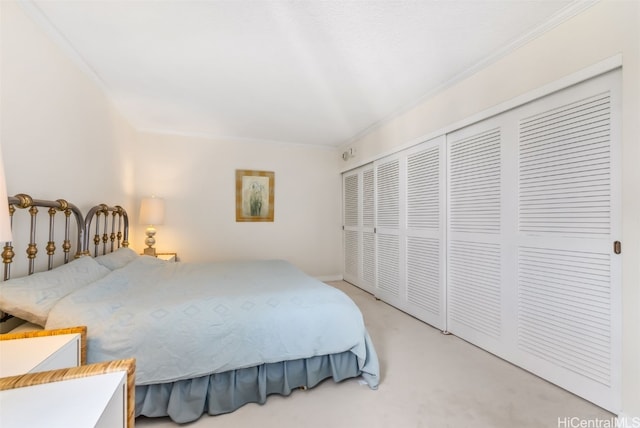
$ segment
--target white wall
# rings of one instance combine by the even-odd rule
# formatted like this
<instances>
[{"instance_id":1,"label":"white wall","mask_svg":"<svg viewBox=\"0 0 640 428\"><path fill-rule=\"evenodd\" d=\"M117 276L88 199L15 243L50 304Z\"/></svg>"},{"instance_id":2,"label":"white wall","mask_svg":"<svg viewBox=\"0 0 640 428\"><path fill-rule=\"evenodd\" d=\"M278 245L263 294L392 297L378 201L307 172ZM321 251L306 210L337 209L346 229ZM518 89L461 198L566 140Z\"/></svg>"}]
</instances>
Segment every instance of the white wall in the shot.
<instances>
[{"instance_id":1,"label":"white wall","mask_svg":"<svg viewBox=\"0 0 640 428\"><path fill-rule=\"evenodd\" d=\"M356 157L342 164L343 169L354 167L438 132L485 110L584 69L608 58L621 54L623 59L623 123L622 127L623 175L623 254L623 362L623 413L640 417L640 286L640 183L640 46L640 1L602 1L470 77L450 87L382 125L347 146L356 149Z\"/></svg>"},{"instance_id":2,"label":"white wall","mask_svg":"<svg viewBox=\"0 0 640 428\"><path fill-rule=\"evenodd\" d=\"M249 143L214 142L193 138L140 134L123 119L110 101L99 83L92 78L46 33L27 16L16 2L3 0L0 4L1 33L0 98L1 111L0 134L9 194L26 193L41 199L65 198L85 212L96 203L120 204L129 211L132 222L131 245L139 250L143 248L144 230L136 224L140 197L154 193L167 199L167 224L158 227L157 246L160 250L177 251L183 261L280 258L287 259L311 275L335 278L341 273L340 184L336 151L288 145L260 145ZM276 172L275 223L235 223L235 168L271 170Z\"/></svg>"},{"instance_id":3,"label":"white wall","mask_svg":"<svg viewBox=\"0 0 640 428\"><path fill-rule=\"evenodd\" d=\"M115 109L99 85L80 69L67 53L63 51L27 16L16 2L2 0L0 6L0 140L4 157L8 194L25 193L40 199L66 199L85 211L95 204L104 202L126 204L133 190L133 159L127 155L136 138L136 133Z\"/></svg>"},{"instance_id":4,"label":"white wall","mask_svg":"<svg viewBox=\"0 0 640 428\"><path fill-rule=\"evenodd\" d=\"M341 180L336 159L340 158L336 151L323 148L284 144L263 144L233 141L215 141L202 138L141 133L136 148L136 193L141 197L154 194L165 198L166 212L165 225L157 227L156 244L158 251L177 251L181 260L189 261L255 259L279 258L288 260L310 275L324 278L340 276L341 272ZM275 222L239 223L235 221L235 169L275 171ZM132 243L137 248L143 248L144 235L141 227Z\"/></svg>"}]
</instances>

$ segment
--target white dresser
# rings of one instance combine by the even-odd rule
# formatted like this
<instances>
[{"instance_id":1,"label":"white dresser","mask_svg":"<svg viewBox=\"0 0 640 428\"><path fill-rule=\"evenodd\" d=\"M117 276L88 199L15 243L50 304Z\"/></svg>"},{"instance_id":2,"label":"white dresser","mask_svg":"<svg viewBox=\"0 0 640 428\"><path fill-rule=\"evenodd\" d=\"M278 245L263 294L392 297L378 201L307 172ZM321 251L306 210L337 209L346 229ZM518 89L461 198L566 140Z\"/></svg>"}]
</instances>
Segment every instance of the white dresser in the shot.
<instances>
[{"instance_id":1,"label":"white dresser","mask_svg":"<svg viewBox=\"0 0 640 428\"><path fill-rule=\"evenodd\" d=\"M0 428L49 427L79 428L90 427L133 427L135 423L133 412L135 408L135 359L117 360L87 365L83 365L85 359L86 327L75 327L67 329L20 333L3 335L0 339Z\"/></svg>"},{"instance_id":2,"label":"white dresser","mask_svg":"<svg viewBox=\"0 0 640 428\"><path fill-rule=\"evenodd\" d=\"M48 336L28 337L0 341L0 377L13 376L28 373L33 373L64 368L75 367L81 365L81 334L75 333Z\"/></svg>"},{"instance_id":3,"label":"white dresser","mask_svg":"<svg viewBox=\"0 0 640 428\"><path fill-rule=\"evenodd\" d=\"M73 379L45 383L24 387L0 391L0 425L4 428L44 427L53 428L85 428L89 427L122 428L127 427L127 371L118 371Z\"/></svg>"}]
</instances>

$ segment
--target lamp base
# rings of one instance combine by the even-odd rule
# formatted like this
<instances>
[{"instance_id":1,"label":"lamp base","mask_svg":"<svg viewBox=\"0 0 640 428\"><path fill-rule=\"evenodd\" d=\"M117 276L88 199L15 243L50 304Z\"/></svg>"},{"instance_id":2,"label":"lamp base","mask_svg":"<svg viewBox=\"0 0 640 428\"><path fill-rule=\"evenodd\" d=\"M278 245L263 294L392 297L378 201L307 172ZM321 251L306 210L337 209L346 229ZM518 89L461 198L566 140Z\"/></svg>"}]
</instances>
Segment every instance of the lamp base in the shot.
<instances>
[{"instance_id":1,"label":"lamp base","mask_svg":"<svg viewBox=\"0 0 640 428\"><path fill-rule=\"evenodd\" d=\"M145 248L143 253L145 254L143 255L147 255L155 257L157 256L156 251L156 249L152 247L147 247L149 248Z\"/></svg>"},{"instance_id":2,"label":"lamp base","mask_svg":"<svg viewBox=\"0 0 640 428\"><path fill-rule=\"evenodd\" d=\"M152 226L154 225L149 225L146 230L147 239L146 237L145 242L146 246L148 247L144 249L144 255L148 255L151 256L156 257L156 249L152 247L156 242L154 237L156 233L156 229Z\"/></svg>"}]
</instances>

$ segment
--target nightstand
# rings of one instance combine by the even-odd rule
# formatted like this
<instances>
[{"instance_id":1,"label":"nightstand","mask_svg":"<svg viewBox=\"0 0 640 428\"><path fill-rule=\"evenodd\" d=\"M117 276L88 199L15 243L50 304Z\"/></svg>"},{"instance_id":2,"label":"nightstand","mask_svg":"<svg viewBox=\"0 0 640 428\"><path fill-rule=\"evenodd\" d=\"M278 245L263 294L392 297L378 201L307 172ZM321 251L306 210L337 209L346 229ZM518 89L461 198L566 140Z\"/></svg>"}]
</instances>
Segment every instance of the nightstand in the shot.
<instances>
[{"instance_id":1,"label":"nightstand","mask_svg":"<svg viewBox=\"0 0 640 428\"><path fill-rule=\"evenodd\" d=\"M86 327L76 327L67 329L51 330L43 330L30 332L0 335L0 377L12 376L80 366L85 361L86 351L83 347L86 339Z\"/></svg>"},{"instance_id":2,"label":"nightstand","mask_svg":"<svg viewBox=\"0 0 640 428\"><path fill-rule=\"evenodd\" d=\"M166 261L170 261L177 262L177 253L157 253L156 256L159 259Z\"/></svg>"},{"instance_id":3,"label":"nightstand","mask_svg":"<svg viewBox=\"0 0 640 428\"><path fill-rule=\"evenodd\" d=\"M20 388L11 389L0 392L3 426L9 428L47 426L72 427L126 427L126 407L124 406L126 398L126 372L122 371L56 382L52 382Z\"/></svg>"}]
</instances>

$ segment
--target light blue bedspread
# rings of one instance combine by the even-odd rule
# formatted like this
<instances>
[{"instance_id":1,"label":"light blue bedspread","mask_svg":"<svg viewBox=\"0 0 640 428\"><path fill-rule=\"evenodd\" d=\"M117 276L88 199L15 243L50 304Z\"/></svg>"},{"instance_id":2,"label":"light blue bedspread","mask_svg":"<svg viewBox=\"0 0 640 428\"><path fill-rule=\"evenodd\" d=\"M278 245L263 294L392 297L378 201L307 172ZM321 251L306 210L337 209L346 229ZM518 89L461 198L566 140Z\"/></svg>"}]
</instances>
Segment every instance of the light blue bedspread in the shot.
<instances>
[{"instance_id":1,"label":"light blue bedspread","mask_svg":"<svg viewBox=\"0 0 640 428\"><path fill-rule=\"evenodd\" d=\"M105 277L63 298L50 312L46 328L86 325L88 329L88 363L132 357L137 359L136 384L143 385L169 382L268 363L350 351L355 354L363 377L372 388L376 388L379 380L378 360L366 330L360 311L350 298L340 291L306 275L287 262L271 261L196 264L164 262L150 257L139 257L120 269L116 269Z\"/></svg>"}]
</instances>

